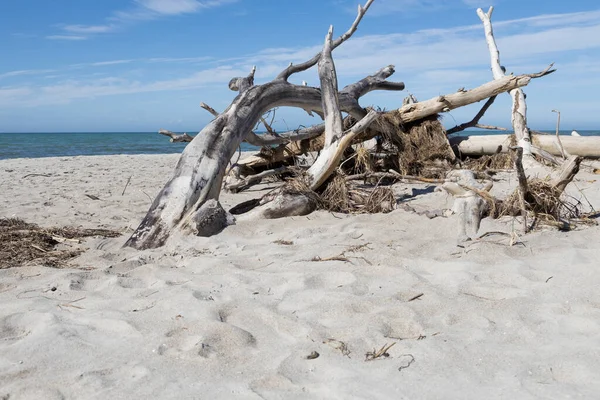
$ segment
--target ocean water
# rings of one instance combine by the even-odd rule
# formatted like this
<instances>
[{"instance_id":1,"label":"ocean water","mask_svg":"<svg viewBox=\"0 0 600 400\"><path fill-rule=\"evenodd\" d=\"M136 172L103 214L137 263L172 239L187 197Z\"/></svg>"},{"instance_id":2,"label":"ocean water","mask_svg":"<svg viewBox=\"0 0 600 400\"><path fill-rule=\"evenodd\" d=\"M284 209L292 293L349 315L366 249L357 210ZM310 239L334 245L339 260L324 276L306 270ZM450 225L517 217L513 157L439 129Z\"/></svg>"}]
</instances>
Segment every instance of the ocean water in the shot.
<instances>
[{"instance_id":1,"label":"ocean water","mask_svg":"<svg viewBox=\"0 0 600 400\"><path fill-rule=\"evenodd\" d=\"M134 154L158 154L181 153L185 147L186 143L171 143L167 137L154 132L128 132L116 133L105 133L0 133L0 159L54 157L96 155ZM600 136L600 131L596 130L578 131L582 136ZM465 131L460 134L495 134L489 131ZM242 142L242 151L249 151L256 150L257 148ZM561 134L570 135L571 131L561 131Z\"/></svg>"},{"instance_id":2,"label":"ocean water","mask_svg":"<svg viewBox=\"0 0 600 400\"><path fill-rule=\"evenodd\" d=\"M168 137L154 132L112 132L110 133L0 133L0 159L21 158L59 157L66 156L105 155L128 154L164 154L181 153L185 147L187 143L171 143ZM242 150L246 152L257 148L243 142Z\"/></svg>"}]
</instances>

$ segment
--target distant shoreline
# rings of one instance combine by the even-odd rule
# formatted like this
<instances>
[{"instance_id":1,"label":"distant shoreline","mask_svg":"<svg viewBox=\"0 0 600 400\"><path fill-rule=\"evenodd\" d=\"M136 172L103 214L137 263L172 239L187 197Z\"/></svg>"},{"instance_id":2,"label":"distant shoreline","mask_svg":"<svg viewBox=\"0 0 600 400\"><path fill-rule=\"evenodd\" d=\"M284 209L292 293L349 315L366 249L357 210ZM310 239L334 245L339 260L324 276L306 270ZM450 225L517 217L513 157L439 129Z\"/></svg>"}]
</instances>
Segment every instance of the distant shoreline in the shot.
<instances>
[{"instance_id":1,"label":"distant shoreline","mask_svg":"<svg viewBox=\"0 0 600 400\"><path fill-rule=\"evenodd\" d=\"M185 143L170 143L168 139L156 132L68 132L58 133L49 132L45 133L0 133L0 160L20 158L34 158L113 155L126 154L130 155L145 154L178 154L182 152L186 145ZM511 131L496 131L466 130L456 135L482 135L511 134ZM600 130L580 130L581 136L600 135ZM256 151L260 148L242 142L242 151ZM571 130L560 132L564 135L571 135ZM555 131L543 131L553 135ZM14 140L17 135L19 140Z\"/></svg>"}]
</instances>

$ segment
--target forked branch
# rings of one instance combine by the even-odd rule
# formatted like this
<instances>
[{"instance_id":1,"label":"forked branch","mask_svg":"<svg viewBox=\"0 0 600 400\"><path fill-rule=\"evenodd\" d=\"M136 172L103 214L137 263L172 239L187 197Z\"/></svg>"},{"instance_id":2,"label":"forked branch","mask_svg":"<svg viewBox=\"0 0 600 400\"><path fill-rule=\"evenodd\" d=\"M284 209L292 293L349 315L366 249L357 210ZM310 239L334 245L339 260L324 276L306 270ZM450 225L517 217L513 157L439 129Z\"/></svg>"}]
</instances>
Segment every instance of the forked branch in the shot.
<instances>
[{"instance_id":1,"label":"forked branch","mask_svg":"<svg viewBox=\"0 0 600 400\"><path fill-rule=\"evenodd\" d=\"M348 30L338 38L332 41L331 46L331 50L335 49L345 41L350 38L357 29L360 22L373 2L375 0L368 0L364 6L359 5L356 19ZM283 71L275 79L287 81L290 76L296 73L304 71L312 67L318 63L322 53L320 51L311 59L303 63L295 65L291 64Z\"/></svg>"}]
</instances>

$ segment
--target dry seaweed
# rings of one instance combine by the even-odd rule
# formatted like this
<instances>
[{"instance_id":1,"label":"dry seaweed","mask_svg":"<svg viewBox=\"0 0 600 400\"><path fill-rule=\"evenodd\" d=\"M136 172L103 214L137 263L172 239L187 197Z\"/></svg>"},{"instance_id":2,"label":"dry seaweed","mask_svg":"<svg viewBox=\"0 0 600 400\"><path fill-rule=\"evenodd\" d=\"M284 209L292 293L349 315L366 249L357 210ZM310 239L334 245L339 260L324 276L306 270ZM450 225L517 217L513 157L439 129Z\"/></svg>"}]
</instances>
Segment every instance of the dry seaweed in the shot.
<instances>
[{"instance_id":1,"label":"dry seaweed","mask_svg":"<svg viewBox=\"0 0 600 400\"><path fill-rule=\"evenodd\" d=\"M86 229L70 227L62 227L42 228L34 224L29 223L17 218L0 218L0 255L0 269L22 266L35 262L45 266L54 267L63 267L69 260L84 252L79 248L56 248L60 244L66 242L78 242L82 238L94 236L111 237L117 237L121 234L112 230L100 229Z\"/></svg>"},{"instance_id":2,"label":"dry seaweed","mask_svg":"<svg viewBox=\"0 0 600 400\"><path fill-rule=\"evenodd\" d=\"M399 157L399 171L406 175L416 175L433 178L438 178L444 176L456 159L455 155L448 141L445 130L439 119L439 115L435 115L413 122L404 124L398 111L392 111L384 114L384 118L391 125L395 127L396 131L388 134L388 138L398 147Z\"/></svg>"},{"instance_id":3,"label":"dry seaweed","mask_svg":"<svg viewBox=\"0 0 600 400\"><path fill-rule=\"evenodd\" d=\"M528 184L528 192L524 195L526 210L532 213L535 219L539 222L566 227L564 223L582 217L582 204L577 200L565 194L549 182L541 179L532 179ZM515 216L520 214L521 209L518 188L512 194L505 199L497 209L497 217L510 215Z\"/></svg>"}]
</instances>

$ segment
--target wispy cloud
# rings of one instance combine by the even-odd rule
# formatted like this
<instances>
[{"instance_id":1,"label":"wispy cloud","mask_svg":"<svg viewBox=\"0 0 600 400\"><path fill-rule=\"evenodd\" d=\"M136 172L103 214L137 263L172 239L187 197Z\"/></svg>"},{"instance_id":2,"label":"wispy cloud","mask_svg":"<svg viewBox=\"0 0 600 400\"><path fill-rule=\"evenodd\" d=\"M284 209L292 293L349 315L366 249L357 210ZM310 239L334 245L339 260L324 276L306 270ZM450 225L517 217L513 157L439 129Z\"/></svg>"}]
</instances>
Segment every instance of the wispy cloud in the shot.
<instances>
[{"instance_id":1,"label":"wispy cloud","mask_svg":"<svg viewBox=\"0 0 600 400\"><path fill-rule=\"evenodd\" d=\"M54 72L54 70L48 69L41 69L37 70L19 70L11 71L4 73L0 74L0 79L14 77L28 75L32 75L45 74L49 73Z\"/></svg>"},{"instance_id":2,"label":"wispy cloud","mask_svg":"<svg viewBox=\"0 0 600 400\"><path fill-rule=\"evenodd\" d=\"M132 6L128 9L116 11L105 19L105 23L93 25L75 24L67 25L63 24L57 26L64 32L70 35L57 35L47 36L48 39L83 40L93 35L103 34L117 31L123 24L143 20L154 20L163 17L173 16L198 12L202 10L213 8L237 2L239 0L211 0L207 1L193 0L133 0Z\"/></svg>"},{"instance_id":3,"label":"wispy cloud","mask_svg":"<svg viewBox=\"0 0 600 400\"><path fill-rule=\"evenodd\" d=\"M130 59L125 59L123 60L113 60L97 62L83 63L73 64L69 65L69 68L76 68L93 67L110 66L115 65L128 64L133 62L136 60Z\"/></svg>"},{"instance_id":4,"label":"wispy cloud","mask_svg":"<svg viewBox=\"0 0 600 400\"><path fill-rule=\"evenodd\" d=\"M74 35L50 35L45 37L47 38L45 39L54 40L60 40L75 41L79 41L86 40L88 36Z\"/></svg>"},{"instance_id":5,"label":"wispy cloud","mask_svg":"<svg viewBox=\"0 0 600 400\"><path fill-rule=\"evenodd\" d=\"M66 25L61 27L64 31L79 34L90 34L105 33L114 30L114 25Z\"/></svg>"},{"instance_id":6,"label":"wispy cloud","mask_svg":"<svg viewBox=\"0 0 600 400\"><path fill-rule=\"evenodd\" d=\"M148 10L158 14L169 15L174 15L188 13L194 13L204 6L203 4L195 0L136 0L142 9Z\"/></svg>"},{"instance_id":7,"label":"wispy cloud","mask_svg":"<svg viewBox=\"0 0 600 400\"><path fill-rule=\"evenodd\" d=\"M166 58L151 58L147 59L148 62L155 63L189 63L204 62L209 61L215 59L212 57L205 56L201 57L192 57L170 58L172 57Z\"/></svg>"}]
</instances>

